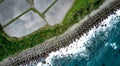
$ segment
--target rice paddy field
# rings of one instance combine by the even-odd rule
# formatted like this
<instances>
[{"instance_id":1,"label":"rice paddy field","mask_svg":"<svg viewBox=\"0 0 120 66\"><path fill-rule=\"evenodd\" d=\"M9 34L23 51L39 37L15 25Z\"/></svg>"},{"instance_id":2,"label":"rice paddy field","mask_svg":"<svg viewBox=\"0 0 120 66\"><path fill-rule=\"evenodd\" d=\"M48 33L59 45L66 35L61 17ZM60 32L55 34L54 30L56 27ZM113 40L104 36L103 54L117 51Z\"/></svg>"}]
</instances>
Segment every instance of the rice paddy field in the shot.
<instances>
[{"instance_id":1,"label":"rice paddy field","mask_svg":"<svg viewBox=\"0 0 120 66\"><path fill-rule=\"evenodd\" d=\"M51 4L52 3L57 0L34 0L34 7L40 12L44 12Z\"/></svg>"},{"instance_id":2,"label":"rice paddy field","mask_svg":"<svg viewBox=\"0 0 120 66\"><path fill-rule=\"evenodd\" d=\"M34 11L29 11L29 12L25 14L16 20L14 20L16 21L6 27L5 29L4 27L4 31L9 35L13 37L19 37L24 36L37 30L42 27L46 25L46 24L42 18L40 18L38 14L33 12Z\"/></svg>"},{"instance_id":3,"label":"rice paddy field","mask_svg":"<svg viewBox=\"0 0 120 66\"><path fill-rule=\"evenodd\" d=\"M53 25L61 23L64 17L72 5L72 3L75 1L73 0L59 0L50 8L52 9L48 10L49 11L45 13L46 18L45 18L50 25L53 26Z\"/></svg>"},{"instance_id":4,"label":"rice paddy field","mask_svg":"<svg viewBox=\"0 0 120 66\"><path fill-rule=\"evenodd\" d=\"M3 1L1 0L0 7L0 24L3 26L8 23L11 19L13 19L19 15L21 14L28 9L29 9L30 5L24 0L18 0L20 1L14 0L2 0L5 2L1 2Z\"/></svg>"},{"instance_id":5,"label":"rice paddy field","mask_svg":"<svg viewBox=\"0 0 120 66\"><path fill-rule=\"evenodd\" d=\"M11 37L15 37L20 38L24 36L28 35L47 25L49 26L53 26L57 24L61 23L64 18L66 14L69 10L73 4L75 0L33 0L19 1L13 0L9 2L9 0L4 0L6 1L3 1L1 5L1 9L2 11L0 12L1 16L1 18L0 22L3 27L4 30L6 34L10 36ZM8 19L7 22L4 20ZM37 16L34 15L38 14L37 15ZM2 24L5 23L4 25ZM21 2L21 6L20 4ZM7 7L8 6L10 7ZM11 11L8 11L9 10Z\"/></svg>"},{"instance_id":6,"label":"rice paddy field","mask_svg":"<svg viewBox=\"0 0 120 66\"><path fill-rule=\"evenodd\" d=\"M34 32L26 36L19 38L14 37L10 37L3 31L3 27L2 27L3 25L1 21L0 24L1 22L0 31L0 61L1 61L6 58L12 55L20 52L24 50L35 46L46 41L47 40L55 36L61 35L63 33L71 26L76 23L80 21L78 20L81 20L84 16L88 14L92 11L100 6L104 1L105 0L75 0L71 8L69 7L70 8L69 12L65 15L65 17L62 21L61 23L57 24L56 24L53 26L47 25L42 28L42 29L38 29L37 27L37 31ZM40 13L37 12L41 11L33 8L33 10L32 9L31 7L31 9L26 12L30 12L30 10L31 10L37 13L37 14L41 16L41 19L42 17L44 21L44 18L42 16L44 16L44 14L40 12ZM8 11L4 13L4 11L3 9L3 13L1 13L0 14L0 20L5 21L6 23L8 22L10 18L14 18L15 17L11 17L7 19L7 21L2 19L4 18L1 14L3 14L4 14L10 11L8 8ZM15 21L16 24L20 19L21 21L24 17L26 15L22 16L21 14L21 17L18 17L17 20L13 20ZM31 19L30 18L29 16L28 19L24 19L26 22L23 23L25 23ZM26 9L31 6L29 5L24 8ZM50 9L46 11L46 15L48 13ZM13 24L14 24L14 22L12 23L8 26L8 27ZM35 13L33 17L37 16L36 15ZM8 15L9 14L6 14L5 18ZM39 20L40 18L38 19L39 23L41 20ZM69 3L69 0L66 0L66 2L68 1ZM22 27L21 29L25 27L20 26L21 27ZM16 29L18 28L14 26ZM52 3L54 4L53 6L56 4ZM0 8L2 8L1 5ZM60 7L63 8L63 6ZM16 13L19 14L19 13L20 12ZM35 20L33 19L32 19L33 21ZM40 28L42 26L38 27ZM2 3L1 1L0 4ZM52 6L51 9L53 8ZM12 9L11 11L13 12ZM7 0L9 1L11 0ZM22 10L21 8L20 10ZM44 8L43 10L45 10ZM25 24L23 25L25 26ZM67 6L66 7L67 9ZM24 9L23 10L24 12Z\"/></svg>"}]
</instances>

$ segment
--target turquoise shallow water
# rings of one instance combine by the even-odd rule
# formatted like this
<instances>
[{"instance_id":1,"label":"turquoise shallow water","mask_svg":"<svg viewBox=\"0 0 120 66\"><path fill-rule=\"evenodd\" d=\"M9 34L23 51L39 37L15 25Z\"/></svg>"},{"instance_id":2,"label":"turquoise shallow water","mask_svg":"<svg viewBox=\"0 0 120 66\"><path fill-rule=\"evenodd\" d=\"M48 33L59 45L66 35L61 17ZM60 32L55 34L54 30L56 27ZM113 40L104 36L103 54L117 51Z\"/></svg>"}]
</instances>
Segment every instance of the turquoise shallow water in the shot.
<instances>
[{"instance_id":1,"label":"turquoise shallow water","mask_svg":"<svg viewBox=\"0 0 120 66\"><path fill-rule=\"evenodd\" d=\"M34 65L32 63L33 66L120 66L120 10L119 10L115 13L117 14L112 14L107 18L103 21L102 22L97 29L95 26L93 29L88 32L88 34L84 34L80 39L76 39L76 41L70 44L70 45L55 52L50 53L48 57L47 58L43 58L42 60L40 59L38 63Z\"/></svg>"}]
</instances>

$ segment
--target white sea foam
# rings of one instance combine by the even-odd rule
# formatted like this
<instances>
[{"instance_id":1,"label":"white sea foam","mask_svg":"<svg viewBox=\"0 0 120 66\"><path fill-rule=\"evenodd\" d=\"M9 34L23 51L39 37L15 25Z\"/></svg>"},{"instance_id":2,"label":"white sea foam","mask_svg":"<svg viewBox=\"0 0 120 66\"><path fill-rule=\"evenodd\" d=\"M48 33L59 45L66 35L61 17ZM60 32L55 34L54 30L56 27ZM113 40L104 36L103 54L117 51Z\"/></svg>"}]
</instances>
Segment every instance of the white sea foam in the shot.
<instances>
[{"instance_id":1,"label":"white sea foam","mask_svg":"<svg viewBox=\"0 0 120 66\"><path fill-rule=\"evenodd\" d=\"M113 47L115 49L117 49L117 47L116 43L112 43L114 44L110 44L112 48Z\"/></svg>"},{"instance_id":2,"label":"white sea foam","mask_svg":"<svg viewBox=\"0 0 120 66\"><path fill-rule=\"evenodd\" d=\"M114 50L117 49L118 45L117 47L116 43L107 43L106 42L105 47L110 46L111 46Z\"/></svg>"},{"instance_id":3,"label":"white sea foam","mask_svg":"<svg viewBox=\"0 0 120 66\"><path fill-rule=\"evenodd\" d=\"M88 32L88 33L83 35L83 36L78 39L77 39L72 43L68 46L64 48L62 48L55 52L51 52L47 58L45 59L46 63L47 63L49 64L44 64L41 62L38 63L37 66L47 66L51 65L52 66L52 62L51 64L52 58L56 56L61 58L65 56L66 57L71 54L74 56L78 54L75 53L81 53L79 54L83 57L89 56L87 53L86 47L85 43L88 42L91 37L95 37L95 34L94 33L101 31L106 31L106 29L112 27L114 23L115 25L115 22L113 22L111 23L112 18L118 16L120 16L120 10L117 10L115 13L117 14L112 14L109 16L107 16L109 17L102 21L102 22L98 28L95 27ZM116 44L114 43L110 45L115 49L117 48ZM107 26L102 26L102 25L106 25ZM105 35L107 36L107 32ZM107 47L107 44L106 45Z\"/></svg>"}]
</instances>

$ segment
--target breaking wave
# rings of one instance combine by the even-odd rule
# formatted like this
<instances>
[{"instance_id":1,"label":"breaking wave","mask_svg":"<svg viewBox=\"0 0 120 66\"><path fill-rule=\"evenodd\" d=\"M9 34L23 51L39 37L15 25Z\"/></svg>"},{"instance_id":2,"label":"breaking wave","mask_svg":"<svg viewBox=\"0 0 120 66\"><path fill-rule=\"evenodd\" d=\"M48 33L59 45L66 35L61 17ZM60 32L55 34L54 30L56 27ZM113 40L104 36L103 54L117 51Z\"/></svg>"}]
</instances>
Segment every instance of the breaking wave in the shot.
<instances>
[{"instance_id":1,"label":"breaking wave","mask_svg":"<svg viewBox=\"0 0 120 66\"><path fill-rule=\"evenodd\" d=\"M98 28L95 27L88 31L89 32L83 35L83 36L78 39L77 39L72 43L68 46L60 49L54 52L51 52L48 57L40 59L38 63L36 64L38 65L32 64L30 65L33 66L97 66L95 65L100 66L120 66L119 64L120 58L120 10L118 10L113 14L112 14L106 18L106 19L102 21ZM119 58L116 58L117 57Z\"/></svg>"}]
</instances>

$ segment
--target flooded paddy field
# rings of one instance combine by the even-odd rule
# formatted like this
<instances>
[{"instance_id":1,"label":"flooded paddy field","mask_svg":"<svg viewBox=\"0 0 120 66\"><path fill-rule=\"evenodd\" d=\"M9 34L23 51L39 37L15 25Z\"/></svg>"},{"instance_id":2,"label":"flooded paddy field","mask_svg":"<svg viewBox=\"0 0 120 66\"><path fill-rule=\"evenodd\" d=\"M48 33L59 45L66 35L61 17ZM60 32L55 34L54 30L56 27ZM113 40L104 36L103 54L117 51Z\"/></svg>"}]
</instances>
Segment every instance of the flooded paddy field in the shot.
<instances>
[{"instance_id":1,"label":"flooded paddy field","mask_svg":"<svg viewBox=\"0 0 120 66\"><path fill-rule=\"evenodd\" d=\"M64 18L66 14L71 7L74 1L75 0L58 0L50 9L49 11L48 9L48 11L45 15L46 18L45 18L50 25L52 26L56 24L59 24L61 21L62 23L62 21Z\"/></svg>"},{"instance_id":2,"label":"flooded paddy field","mask_svg":"<svg viewBox=\"0 0 120 66\"><path fill-rule=\"evenodd\" d=\"M56 24L57 24L61 23L69 9L70 9L72 5L75 0L32 0L34 1L30 0L5 0L0 3L0 23L2 26L7 35L11 37L22 37L27 35L41 28L42 26L43 28L46 24L47 22L47 25L52 26ZM37 16L36 14L37 12Z\"/></svg>"},{"instance_id":3,"label":"flooded paddy field","mask_svg":"<svg viewBox=\"0 0 120 66\"><path fill-rule=\"evenodd\" d=\"M41 28L46 25L46 24L42 18L40 18L40 16L36 13L35 13L32 11L31 11L27 13L22 16L9 25L5 28L4 29L5 32L9 35L13 37L19 37L24 36L33 32L39 29L40 28Z\"/></svg>"},{"instance_id":4,"label":"flooded paddy field","mask_svg":"<svg viewBox=\"0 0 120 66\"><path fill-rule=\"evenodd\" d=\"M3 26L13 19L21 14L30 8L29 2L28 4L25 0L2 0L4 1L0 3L0 24Z\"/></svg>"},{"instance_id":5,"label":"flooded paddy field","mask_svg":"<svg viewBox=\"0 0 120 66\"><path fill-rule=\"evenodd\" d=\"M44 12L55 0L34 0L34 7L40 12Z\"/></svg>"}]
</instances>

